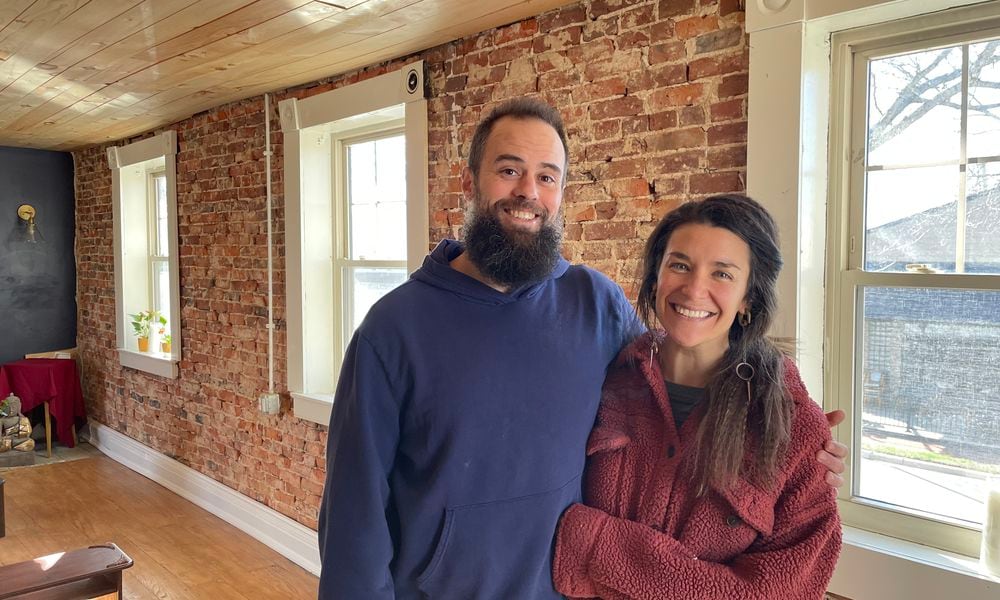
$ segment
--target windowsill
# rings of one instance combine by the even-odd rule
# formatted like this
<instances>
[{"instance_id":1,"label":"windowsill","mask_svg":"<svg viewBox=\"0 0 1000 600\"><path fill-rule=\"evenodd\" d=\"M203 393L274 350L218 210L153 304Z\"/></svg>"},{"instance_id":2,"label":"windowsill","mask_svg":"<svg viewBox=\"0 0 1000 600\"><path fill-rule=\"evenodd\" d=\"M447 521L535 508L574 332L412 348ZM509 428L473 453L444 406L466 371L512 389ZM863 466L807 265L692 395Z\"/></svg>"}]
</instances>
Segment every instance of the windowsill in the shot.
<instances>
[{"instance_id":1,"label":"windowsill","mask_svg":"<svg viewBox=\"0 0 1000 600\"><path fill-rule=\"evenodd\" d=\"M161 353L143 353L125 349L118 349L120 361L122 366L150 373L161 377L172 378L178 378L178 360L172 358L169 354Z\"/></svg>"},{"instance_id":2,"label":"windowsill","mask_svg":"<svg viewBox=\"0 0 1000 600\"><path fill-rule=\"evenodd\" d=\"M883 535L845 526L843 551L829 586L829 592L855 600L875 599L884 600L912 600L948 598L961 598L965 600L996 599L1000 593L1000 579L987 574L977 560Z\"/></svg>"},{"instance_id":3,"label":"windowsill","mask_svg":"<svg viewBox=\"0 0 1000 600\"><path fill-rule=\"evenodd\" d=\"M298 418L320 424L325 426L329 425L334 401L334 394L328 394L292 392L293 405L294 415Z\"/></svg>"}]
</instances>

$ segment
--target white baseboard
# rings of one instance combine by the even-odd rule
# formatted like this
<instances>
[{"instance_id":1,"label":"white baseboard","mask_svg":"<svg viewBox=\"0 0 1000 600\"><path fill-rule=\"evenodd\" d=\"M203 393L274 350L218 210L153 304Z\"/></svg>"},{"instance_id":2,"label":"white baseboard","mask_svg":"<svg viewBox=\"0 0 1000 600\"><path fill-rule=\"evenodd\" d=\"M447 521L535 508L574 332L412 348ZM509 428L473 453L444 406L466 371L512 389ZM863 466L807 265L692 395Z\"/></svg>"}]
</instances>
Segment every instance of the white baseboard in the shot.
<instances>
[{"instance_id":1,"label":"white baseboard","mask_svg":"<svg viewBox=\"0 0 1000 600\"><path fill-rule=\"evenodd\" d=\"M245 532L318 577L320 569L317 532L242 494L98 422L90 420L90 443L110 458L143 475Z\"/></svg>"}]
</instances>

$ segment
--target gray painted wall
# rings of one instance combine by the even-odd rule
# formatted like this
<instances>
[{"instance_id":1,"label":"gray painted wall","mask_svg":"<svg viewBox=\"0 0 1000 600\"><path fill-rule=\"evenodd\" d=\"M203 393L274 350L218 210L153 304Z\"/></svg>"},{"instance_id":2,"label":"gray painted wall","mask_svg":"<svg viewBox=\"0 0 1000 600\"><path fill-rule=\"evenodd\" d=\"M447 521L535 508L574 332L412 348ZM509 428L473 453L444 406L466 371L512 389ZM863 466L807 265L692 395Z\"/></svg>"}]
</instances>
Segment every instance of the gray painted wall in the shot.
<instances>
[{"instance_id":1,"label":"gray painted wall","mask_svg":"<svg viewBox=\"0 0 1000 600\"><path fill-rule=\"evenodd\" d=\"M75 222L75 206L72 155L67 153L18 148L0 147L0 364L23 357L27 353L53 350L76 346L76 280L74 250ZM24 222L17 217L17 207L25 202L36 208L36 223L44 240L34 244L19 241L18 234L24 231Z\"/></svg>"}]
</instances>

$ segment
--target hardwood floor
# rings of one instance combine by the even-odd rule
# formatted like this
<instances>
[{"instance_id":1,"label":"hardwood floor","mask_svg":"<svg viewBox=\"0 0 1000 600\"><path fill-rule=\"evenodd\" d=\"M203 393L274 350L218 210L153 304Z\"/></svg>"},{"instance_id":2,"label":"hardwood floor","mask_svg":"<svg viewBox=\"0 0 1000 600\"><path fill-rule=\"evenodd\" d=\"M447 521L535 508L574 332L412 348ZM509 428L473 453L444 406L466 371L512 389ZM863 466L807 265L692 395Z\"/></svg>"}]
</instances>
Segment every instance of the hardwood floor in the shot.
<instances>
[{"instance_id":1,"label":"hardwood floor","mask_svg":"<svg viewBox=\"0 0 1000 600\"><path fill-rule=\"evenodd\" d=\"M161 486L104 456L2 472L6 502L6 537L0 539L0 564L9 564L60 551L113 541L134 560L134 566L123 573L126 599L255 600L273 598L312 599L317 597L318 579L253 538Z\"/></svg>"}]
</instances>

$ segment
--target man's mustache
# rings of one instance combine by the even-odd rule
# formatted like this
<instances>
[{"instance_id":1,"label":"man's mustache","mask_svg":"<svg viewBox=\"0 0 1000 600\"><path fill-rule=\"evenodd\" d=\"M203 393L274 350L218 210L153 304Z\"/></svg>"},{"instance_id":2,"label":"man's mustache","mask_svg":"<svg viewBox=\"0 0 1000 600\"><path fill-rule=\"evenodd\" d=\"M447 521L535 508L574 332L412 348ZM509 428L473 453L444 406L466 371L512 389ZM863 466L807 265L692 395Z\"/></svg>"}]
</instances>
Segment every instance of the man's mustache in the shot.
<instances>
[{"instance_id":1,"label":"man's mustache","mask_svg":"<svg viewBox=\"0 0 1000 600\"><path fill-rule=\"evenodd\" d=\"M489 208L492 212L497 213L502 210L513 210L531 212L542 218L544 222L549 222L549 211L540 203L522 198L506 198L497 201Z\"/></svg>"}]
</instances>

